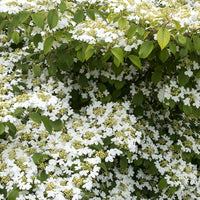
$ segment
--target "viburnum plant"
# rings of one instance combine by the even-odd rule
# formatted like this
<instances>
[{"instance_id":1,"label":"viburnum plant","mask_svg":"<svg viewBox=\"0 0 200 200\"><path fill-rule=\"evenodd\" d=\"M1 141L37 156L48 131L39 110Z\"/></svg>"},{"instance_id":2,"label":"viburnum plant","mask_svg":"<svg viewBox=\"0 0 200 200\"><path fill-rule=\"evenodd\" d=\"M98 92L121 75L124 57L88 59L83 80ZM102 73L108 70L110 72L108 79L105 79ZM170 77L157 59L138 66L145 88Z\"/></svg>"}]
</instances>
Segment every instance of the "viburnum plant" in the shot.
<instances>
[{"instance_id":1,"label":"viburnum plant","mask_svg":"<svg viewBox=\"0 0 200 200\"><path fill-rule=\"evenodd\" d=\"M103 199L114 200L168 199L181 200L200 199L200 122L200 4L198 0L142 0L74 0L70 1L56 0L0 0L0 199L15 200L61 200L70 199L75 200L82 199L99 200Z\"/></svg>"}]
</instances>

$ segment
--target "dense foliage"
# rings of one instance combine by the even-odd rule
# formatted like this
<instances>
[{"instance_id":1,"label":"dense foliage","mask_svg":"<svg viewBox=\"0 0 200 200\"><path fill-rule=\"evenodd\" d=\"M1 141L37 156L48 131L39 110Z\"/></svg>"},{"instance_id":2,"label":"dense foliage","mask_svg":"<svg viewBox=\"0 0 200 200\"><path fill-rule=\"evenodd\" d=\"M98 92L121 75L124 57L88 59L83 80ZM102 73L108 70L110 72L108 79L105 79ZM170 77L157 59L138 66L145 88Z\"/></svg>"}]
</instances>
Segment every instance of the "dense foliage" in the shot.
<instances>
[{"instance_id":1,"label":"dense foliage","mask_svg":"<svg viewBox=\"0 0 200 200\"><path fill-rule=\"evenodd\" d=\"M70 1L52 0L0 0L0 199L17 200L59 200L70 199L74 200L83 199L97 200L106 199L113 200L136 199L176 199L180 200L195 199L200 199L200 138L199 134L200 100L200 4L198 0L167 0L161 1L155 0L74 0Z\"/></svg>"}]
</instances>

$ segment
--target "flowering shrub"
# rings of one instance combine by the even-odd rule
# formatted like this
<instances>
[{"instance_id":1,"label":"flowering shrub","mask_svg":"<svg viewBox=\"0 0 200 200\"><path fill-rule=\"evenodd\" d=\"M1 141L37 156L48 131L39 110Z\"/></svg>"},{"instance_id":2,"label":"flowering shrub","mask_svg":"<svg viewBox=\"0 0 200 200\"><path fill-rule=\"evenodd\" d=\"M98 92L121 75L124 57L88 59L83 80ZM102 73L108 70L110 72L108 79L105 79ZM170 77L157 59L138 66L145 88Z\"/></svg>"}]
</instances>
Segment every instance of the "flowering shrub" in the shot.
<instances>
[{"instance_id":1,"label":"flowering shrub","mask_svg":"<svg viewBox=\"0 0 200 200\"><path fill-rule=\"evenodd\" d=\"M69 1L53 0L39 1L28 0L24 1L0 0L0 199L17 200L40 200L89 199L94 200L107 199L111 200L130 199L176 199L180 200L193 199L200 199L200 175L199 171L200 161L200 138L199 134L200 100L200 3L196 0L169 0L161 1L147 0L143 1L135 0L86 0Z\"/></svg>"}]
</instances>

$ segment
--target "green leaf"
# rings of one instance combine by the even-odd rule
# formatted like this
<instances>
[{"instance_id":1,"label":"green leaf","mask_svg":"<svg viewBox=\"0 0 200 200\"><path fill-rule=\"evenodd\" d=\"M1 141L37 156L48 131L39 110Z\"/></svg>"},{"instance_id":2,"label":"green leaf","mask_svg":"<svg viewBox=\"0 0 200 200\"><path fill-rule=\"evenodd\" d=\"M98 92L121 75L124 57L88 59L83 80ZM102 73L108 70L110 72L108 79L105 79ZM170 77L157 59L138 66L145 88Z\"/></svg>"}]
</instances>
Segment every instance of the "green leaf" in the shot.
<instances>
[{"instance_id":1,"label":"green leaf","mask_svg":"<svg viewBox=\"0 0 200 200\"><path fill-rule=\"evenodd\" d=\"M180 85L182 86L186 85L189 81L190 77L184 74L184 71L181 71L178 76L178 80Z\"/></svg>"},{"instance_id":2,"label":"green leaf","mask_svg":"<svg viewBox=\"0 0 200 200\"><path fill-rule=\"evenodd\" d=\"M47 54L51 49L53 45L54 39L54 37L53 36L49 36L49 37L45 39L44 45L43 50L44 48L44 53Z\"/></svg>"},{"instance_id":3,"label":"green leaf","mask_svg":"<svg viewBox=\"0 0 200 200\"><path fill-rule=\"evenodd\" d=\"M46 154L36 153L34 153L32 157L34 163L37 165L48 160L49 160L50 157Z\"/></svg>"},{"instance_id":4,"label":"green leaf","mask_svg":"<svg viewBox=\"0 0 200 200\"><path fill-rule=\"evenodd\" d=\"M5 131L5 127L3 123L0 123L0 135L2 135Z\"/></svg>"},{"instance_id":5,"label":"green leaf","mask_svg":"<svg viewBox=\"0 0 200 200\"><path fill-rule=\"evenodd\" d=\"M48 24L51 30L52 28L53 30L54 26L55 28L58 22L58 11L55 9L50 10L48 11L47 20Z\"/></svg>"},{"instance_id":6,"label":"green leaf","mask_svg":"<svg viewBox=\"0 0 200 200\"><path fill-rule=\"evenodd\" d=\"M166 180L163 178L159 181L158 186L158 188L161 190L165 189L168 185Z\"/></svg>"},{"instance_id":7,"label":"green leaf","mask_svg":"<svg viewBox=\"0 0 200 200\"><path fill-rule=\"evenodd\" d=\"M36 76L39 77L41 76L41 69L39 65L33 65L33 71Z\"/></svg>"},{"instance_id":8,"label":"green leaf","mask_svg":"<svg viewBox=\"0 0 200 200\"><path fill-rule=\"evenodd\" d=\"M91 56L92 58L92 56L94 53L95 52L94 45L88 45L85 51L85 56L86 62Z\"/></svg>"},{"instance_id":9,"label":"green leaf","mask_svg":"<svg viewBox=\"0 0 200 200\"><path fill-rule=\"evenodd\" d=\"M152 74L151 79L151 81L155 84L157 84L160 80L161 82L162 76L162 71L157 70Z\"/></svg>"},{"instance_id":10,"label":"green leaf","mask_svg":"<svg viewBox=\"0 0 200 200\"><path fill-rule=\"evenodd\" d=\"M74 20L77 24L83 21L85 17L83 10L77 10L74 15Z\"/></svg>"},{"instance_id":11,"label":"green leaf","mask_svg":"<svg viewBox=\"0 0 200 200\"><path fill-rule=\"evenodd\" d=\"M196 51L200 50L200 37L196 36L193 37L193 42L195 50L198 50Z\"/></svg>"},{"instance_id":12,"label":"green leaf","mask_svg":"<svg viewBox=\"0 0 200 200\"><path fill-rule=\"evenodd\" d=\"M111 51L112 53L119 63L122 63L123 61L123 55L124 57L122 49L118 47L115 47L111 49Z\"/></svg>"},{"instance_id":13,"label":"green leaf","mask_svg":"<svg viewBox=\"0 0 200 200\"><path fill-rule=\"evenodd\" d=\"M180 49L180 57L182 58L186 56L187 56L188 52L188 49L187 49L183 47L183 48Z\"/></svg>"},{"instance_id":14,"label":"green leaf","mask_svg":"<svg viewBox=\"0 0 200 200\"><path fill-rule=\"evenodd\" d=\"M131 39L135 34L136 32L138 27L137 26L137 25L132 23L128 30L126 34L127 38Z\"/></svg>"},{"instance_id":15,"label":"green leaf","mask_svg":"<svg viewBox=\"0 0 200 200\"><path fill-rule=\"evenodd\" d=\"M42 121L46 129L49 133L52 133L52 121L46 116L41 116Z\"/></svg>"},{"instance_id":16,"label":"green leaf","mask_svg":"<svg viewBox=\"0 0 200 200\"><path fill-rule=\"evenodd\" d=\"M120 157L120 168L123 170L127 169L128 165L128 161L127 161L126 157Z\"/></svg>"},{"instance_id":17,"label":"green leaf","mask_svg":"<svg viewBox=\"0 0 200 200\"><path fill-rule=\"evenodd\" d=\"M23 12L20 12L19 21L20 23L24 23L28 18L29 16L29 12L25 11L21 11Z\"/></svg>"},{"instance_id":18,"label":"green leaf","mask_svg":"<svg viewBox=\"0 0 200 200\"><path fill-rule=\"evenodd\" d=\"M33 21L36 25L42 29L44 29L44 18L41 14L37 13L33 13L31 16L33 20Z\"/></svg>"},{"instance_id":19,"label":"green leaf","mask_svg":"<svg viewBox=\"0 0 200 200\"><path fill-rule=\"evenodd\" d=\"M159 58L162 62L162 63L166 62L169 57L169 54L167 49L166 48L164 49L161 51L160 50L159 57Z\"/></svg>"},{"instance_id":20,"label":"green leaf","mask_svg":"<svg viewBox=\"0 0 200 200\"><path fill-rule=\"evenodd\" d=\"M117 90L119 90L125 85L125 81L121 81L115 80L114 85Z\"/></svg>"},{"instance_id":21,"label":"green leaf","mask_svg":"<svg viewBox=\"0 0 200 200\"><path fill-rule=\"evenodd\" d=\"M60 10L62 14L64 13L67 7L66 4L66 2L62 0L59 6Z\"/></svg>"},{"instance_id":22,"label":"green leaf","mask_svg":"<svg viewBox=\"0 0 200 200\"><path fill-rule=\"evenodd\" d=\"M79 61L84 62L85 58L85 54L83 50L81 48L78 52L77 50L77 56L78 60L81 60Z\"/></svg>"},{"instance_id":23,"label":"green leaf","mask_svg":"<svg viewBox=\"0 0 200 200\"><path fill-rule=\"evenodd\" d=\"M139 53L139 57L142 58L147 58L150 54L152 51L154 47L153 41L147 41L143 42L144 43L140 46Z\"/></svg>"},{"instance_id":24,"label":"green leaf","mask_svg":"<svg viewBox=\"0 0 200 200\"><path fill-rule=\"evenodd\" d=\"M186 115L188 115L192 114L193 111L192 106L184 105L183 106L183 110Z\"/></svg>"},{"instance_id":25,"label":"green leaf","mask_svg":"<svg viewBox=\"0 0 200 200\"><path fill-rule=\"evenodd\" d=\"M57 67L55 65L51 65L48 69L49 76L54 76L55 75L57 71Z\"/></svg>"},{"instance_id":26,"label":"green leaf","mask_svg":"<svg viewBox=\"0 0 200 200\"><path fill-rule=\"evenodd\" d=\"M46 181L48 179L49 175L47 174L46 173L44 169L40 174L40 176L36 176L38 177L36 178L42 182Z\"/></svg>"},{"instance_id":27,"label":"green leaf","mask_svg":"<svg viewBox=\"0 0 200 200\"><path fill-rule=\"evenodd\" d=\"M41 34L36 34L33 38L33 42L36 47L38 47L38 43L43 41L42 38Z\"/></svg>"},{"instance_id":28,"label":"green leaf","mask_svg":"<svg viewBox=\"0 0 200 200\"><path fill-rule=\"evenodd\" d=\"M83 88L87 87L88 85L88 80L84 74L82 74L79 78L79 85Z\"/></svg>"},{"instance_id":29,"label":"green leaf","mask_svg":"<svg viewBox=\"0 0 200 200\"><path fill-rule=\"evenodd\" d=\"M132 101L134 105L139 106L143 103L143 98L144 100L143 94L140 90L138 93L134 95Z\"/></svg>"},{"instance_id":30,"label":"green leaf","mask_svg":"<svg viewBox=\"0 0 200 200\"><path fill-rule=\"evenodd\" d=\"M139 26L137 30L139 35L142 36L145 34L145 29L144 28Z\"/></svg>"},{"instance_id":31,"label":"green leaf","mask_svg":"<svg viewBox=\"0 0 200 200\"><path fill-rule=\"evenodd\" d=\"M56 41L59 41L61 38L63 34L63 31L59 31L55 32L55 37Z\"/></svg>"},{"instance_id":32,"label":"green leaf","mask_svg":"<svg viewBox=\"0 0 200 200\"><path fill-rule=\"evenodd\" d=\"M173 195L177 190L178 189L174 186L172 187L170 187L168 191L169 193L169 194Z\"/></svg>"},{"instance_id":33,"label":"green leaf","mask_svg":"<svg viewBox=\"0 0 200 200\"><path fill-rule=\"evenodd\" d=\"M143 164L143 160L139 158L138 160L134 160L134 164L135 166L139 166Z\"/></svg>"},{"instance_id":34,"label":"green leaf","mask_svg":"<svg viewBox=\"0 0 200 200\"><path fill-rule=\"evenodd\" d=\"M118 26L120 30L123 30L127 25L127 19L126 18L120 17L118 20Z\"/></svg>"},{"instance_id":35,"label":"green leaf","mask_svg":"<svg viewBox=\"0 0 200 200\"><path fill-rule=\"evenodd\" d=\"M185 45L187 41L186 39L187 38L182 35L178 35L177 38L178 36L178 41L181 45Z\"/></svg>"},{"instance_id":36,"label":"green leaf","mask_svg":"<svg viewBox=\"0 0 200 200\"><path fill-rule=\"evenodd\" d=\"M61 120L60 119L56 119L58 120L52 121L52 127L54 130L55 131L60 131L62 128L63 124Z\"/></svg>"},{"instance_id":37,"label":"green leaf","mask_svg":"<svg viewBox=\"0 0 200 200\"><path fill-rule=\"evenodd\" d=\"M4 123L8 126L9 130L9 136L10 134L13 138L14 137L17 131L17 130L14 124L10 122L9 122Z\"/></svg>"},{"instance_id":38,"label":"green leaf","mask_svg":"<svg viewBox=\"0 0 200 200\"><path fill-rule=\"evenodd\" d=\"M98 166L102 168L105 172L108 172L107 169L106 165L104 164L106 163L99 163Z\"/></svg>"},{"instance_id":39,"label":"green leaf","mask_svg":"<svg viewBox=\"0 0 200 200\"><path fill-rule=\"evenodd\" d=\"M7 200L16 200L17 196L18 198L19 192L20 190L15 186L11 192L9 194L7 198Z\"/></svg>"},{"instance_id":40,"label":"green leaf","mask_svg":"<svg viewBox=\"0 0 200 200\"><path fill-rule=\"evenodd\" d=\"M169 45L170 50L175 56L176 52L176 44L172 42L170 42Z\"/></svg>"},{"instance_id":41,"label":"green leaf","mask_svg":"<svg viewBox=\"0 0 200 200\"><path fill-rule=\"evenodd\" d=\"M159 45L162 51L166 46L167 46L170 40L170 34L167 28L160 28L157 33L157 40Z\"/></svg>"},{"instance_id":42,"label":"green leaf","mask_svg":"<svg viewBox=\"0 0 200 200\"><path fill-rule=\"evenodd\" d=\"M93 9L86 9L86 12L89 18L93 20L95 20L95 10Z\"/></svg>"},{"instance_id":43,"label":"green leaf","mask_svg":"<svg viewBox=\"0 0 200 200\"><path fill-rule=\"evenodd\" d=\"M17 107L19 108L16 108L13 114L13 116L18 117L20 117L23 113L23 112L26 110L21 107Z\"/></svg>"},{"instance_id":44,"label":"green leaf","mask_svg":"<svg viewBox=\"0 0 200 200\"><path fill-rule=\"evenodd\" d=\"M16 31L14 31L12 35L12 38L15 44L18 44L19 42L19 38L20 40L19 35L20 34Z\"/></svg>"},{"instance_id":45,"label":"green leaf","mask_svg":"<svg viewBox=\"0 0 200 200\"><path fill-rule=\"evenodd\" d=\"M134 65L135 65L139 68L141 69L142 65L141 67L141 62L140 58L134 55L129 55L128 57Z\"/></svg>"},{"instance_id":46,"label":"green leaf","mask_svg":"<svg viewBox=\"0 0 200 200\"><path fill-rule=\"evenodd\" d=\"M42 120L41 117L41 115L40 114L36 112L31 112L33 113L30 113L29 117L35 122L40 124Z\"/></svg>"}]
</instances>

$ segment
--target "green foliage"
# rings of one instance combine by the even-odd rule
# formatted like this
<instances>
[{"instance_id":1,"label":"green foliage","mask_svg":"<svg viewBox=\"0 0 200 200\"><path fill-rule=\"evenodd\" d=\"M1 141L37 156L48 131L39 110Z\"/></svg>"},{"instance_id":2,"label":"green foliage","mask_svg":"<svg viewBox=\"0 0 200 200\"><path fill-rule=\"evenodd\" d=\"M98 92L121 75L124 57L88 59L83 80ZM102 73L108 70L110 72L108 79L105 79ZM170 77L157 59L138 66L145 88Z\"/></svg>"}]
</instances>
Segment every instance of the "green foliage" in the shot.
<instances>
[{"instance_id":1,"label":"green foliage","mask_svg":"<svg viewBox=\"0 0 200 200\"><path fill-rule=\"evenodd\" d=\"M170 40L170 34L167 28L160 28L157 33L157 40L162 51L166 46L167 46Z\"/></svg>"},{"instance_id":2,"label":"green foliage","mask_svg":"<svg viewBox=\"0 0 200 200\"><path fill-rule=\"evenodd\" d=\"M36 165L40 165L39 164L44 162L50 159L50 157L48 155L39 153L34 153L32 157L33 161Z\"/></svg>"},{"instance_id":3,"label":"green foliage","mask_svg":"<svg viewBox=\"0 0 200 200\"><path fill-rule=\"evenodd\" d=\"M158 188L161 190L165 189L168 185L166 180L163 178L159 181L158 186Z\"/></svg>"},{"instance_id":4,"label":"green foliage","mask_svg":"<svg viewBox=\"0 0 200 200\"><path fill-rule=\"evenodd\" d=\"M20 190L16 187L18 186L14 186L13 190L8 194L7 200L16 200L17 196L18 198L19 192Z\"/></svg>"},{"instance_id":5,"label":"green foliage","mask_svg":"<svg viewBox=\"0 0 200 200\"><path fill-rule=\"evenodd\" d=\"M140 58L134 55L129 55L128 57L134 65L138 66L137 67L141 69L141 67L142 67Z\"/></svg>"},{"instance_id":6,"label":"green foliage","mask_svg":"<svg viewBox=\"0 0 200 200\"><path fill-rule=\"evenodd\" d=\"M0 123L0 135L2 135L4 133L5 129L5 127L3 123Z\"/></svg>"},{"instance_id":7,"label":"green foliage","mask_svg":"<svg viewBox=\"0 0 200 200\"><path fill-rule=\"evenodd\" d=\"M142 58L147 58L150 54L152 51L154 47L153 41L148 41L150 40L146 41L143 43L142 44L140 47L139 52L139 57Z\"/></svg>"},{"instance_id":8,"label":"green foliage","mask_svg":"<svg viewBox=\"0 0 200 200\"><path fill-rule=\"evenodd\" d=\"M53 9L48 11L47 20L48 24L50 29L52 29L57 26L59 16L58 18L58 11L55 9Z\"/></svg>"},{"instance_id":9,"label":"green foliage","mask_svg":"<svg viewBox=\"0 0 200 200\"><path fill-rule=\"evenodd\" d=\"M37 123L41 123L42 119L40 114L36 112L31 112L33 113L29 113L31 114L29 115L32 120Z\"/></svg>"},{"instance_id":10,"label":"green foliage","mask_svg":"<svg viewBox=\"0 0 200 200\"><path fill-rule=\"evenodd\" d=\"M53 128L51 120L46 116L41 116L41 119L46 129L49 133L52 133L52 128ZM56 126L56 128L57 128L57 127Z\"/></svg>"},{"instance_id":11,"label":"green foliage","mask_svg":"<svg viewBox=\"0 0 200 200\"><path fill-rule=\"evenodd\" d=\"M45 39L43 50L44 48L44 53L47 54L51 49L53 45L54 39L54 37L52 36L50 36Z\"/></svg>"},{"instance_id":12,"label":"green foliage","mask_svg":"<svg viewBox=\"0 0 200 200\"><path fill-rule=\"evenodd\" d=\"M33 20L33 21L36 25L37 26L41 28L42 29L44 29L44 17L39 13L33 13L31 16Z\"/></svg>"}]
</instances>

